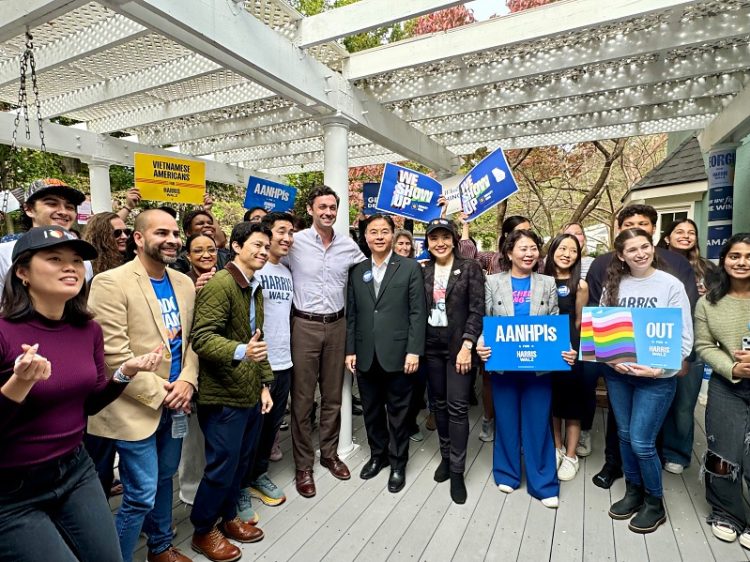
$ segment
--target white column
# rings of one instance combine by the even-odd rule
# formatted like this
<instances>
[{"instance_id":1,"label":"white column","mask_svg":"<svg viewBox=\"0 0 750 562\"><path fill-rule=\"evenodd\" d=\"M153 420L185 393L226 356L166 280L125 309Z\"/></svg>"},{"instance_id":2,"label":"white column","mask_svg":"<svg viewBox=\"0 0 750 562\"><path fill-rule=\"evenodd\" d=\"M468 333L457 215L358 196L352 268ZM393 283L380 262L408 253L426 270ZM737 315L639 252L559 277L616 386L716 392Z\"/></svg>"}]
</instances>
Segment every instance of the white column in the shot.
<instances>
[{"instance_id":1,"label":"white column","mask_svg":"<svg viewBox=\"0 0 750 562\"><path fill-rule=\"evenodd\" d=\"M89 168L89 174L91 190L91 195L92 211L94 214L107 211L112 211L112 201L109 172L110 164L102 161L92 161L87 163Z\"/></svg>"},{"instance_id":2,"label":"white column","mask_svg":"<svg viewBox=\"0 0 750 562\"><path fill-rule=\"evenodd\" d=\"M324 153L324 183L335 191L340 199L337 220L334 226L336 234L349 236L349 208L348 199L349 195L348 166L348 136L350 120L336 116L325 118L321 121L323 125Z\"/></svg>"},{"instance_id":3,"label":"white column","mask_svg":"<svg viewBox=\"0 0 750 562\"><path fill-rule=\"evenodd\" d=\"M342 117L335 116L321 120L324 131L324 184L332 188L338 195L340 199L337 218L334 228L337 236L349 236L349 206L348 201L349 193L348 170L348 141L349 121ZM342 393L341 418L338 453L341 458L345 458L353 454L359 446L352 441L352 375L342 366L344 370L344 381Z\"/></svg>"}]
</instances>

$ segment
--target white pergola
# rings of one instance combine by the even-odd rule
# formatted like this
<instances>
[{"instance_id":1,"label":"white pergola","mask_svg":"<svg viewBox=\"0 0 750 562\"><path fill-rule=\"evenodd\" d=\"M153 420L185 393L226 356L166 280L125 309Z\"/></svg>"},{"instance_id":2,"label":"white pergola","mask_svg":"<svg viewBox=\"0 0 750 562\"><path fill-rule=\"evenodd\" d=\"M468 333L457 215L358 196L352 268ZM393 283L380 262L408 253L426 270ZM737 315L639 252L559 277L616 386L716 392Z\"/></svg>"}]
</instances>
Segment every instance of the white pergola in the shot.
<instances>
[{"instance_id":1,"label":"white pergola","mask_svg":"<svg viewBox=\"0 0 750 562\"><path fill-rule=\"evenodd\" d=\"M703 128L703 149L750 134L750 0L565 0L544 7L349 54L339 42L342 38L463 3L459 0L368 0L305 18L283 0L7 0L0 2L0 100L16 104L25 30L33 32L43 118L65 116L81 123L71 127L45 123L47 150L85 160L91 169L93 210L110 208L109 165L132 165L134 152L178 152L208 160L207 179L244 186L250 173L272 178L292 172L323 170L325 181L341 194L345 218L349 167L411 159L448 177L460 166L460 156L481 147L519 148ZM15 113L0 114L0 143L10 143ZM40 147L35 132L29 142L19 134L23 146Z\"/></svg>"},{"instance_id":2,"label":"white pergola","mask_svg":"<svg viewBox=\"0 0 750 562\"><path fill-rule=\"evenodd\" d=\"M305 19L283 0L107 0L97 3L74 0L11 0L0 3L0 100L16 103L18 86L18 60L27 27L35 37L43 117L67 116L82 122L79 129L64 128L54 134L72 155L106 163L129 163L131 144L114 145L108 133L126 132L142 143L216 161L210 178L241 183L248 170L274 175L325 168L328 143L346 144L349 166L413 159L445 175L456 170L460 155L482 146L518 148L706 127L746 85L750 74L750 2L739 0L571 0L349 55L337 41L343 37L462 3L454 0L367 0ZM105 155L82 149L87 139L103 148ZM70 151L73 137L82 141L78 154ZM0 141L9 141L5 120Z\"/></svg>"}]
</instances>

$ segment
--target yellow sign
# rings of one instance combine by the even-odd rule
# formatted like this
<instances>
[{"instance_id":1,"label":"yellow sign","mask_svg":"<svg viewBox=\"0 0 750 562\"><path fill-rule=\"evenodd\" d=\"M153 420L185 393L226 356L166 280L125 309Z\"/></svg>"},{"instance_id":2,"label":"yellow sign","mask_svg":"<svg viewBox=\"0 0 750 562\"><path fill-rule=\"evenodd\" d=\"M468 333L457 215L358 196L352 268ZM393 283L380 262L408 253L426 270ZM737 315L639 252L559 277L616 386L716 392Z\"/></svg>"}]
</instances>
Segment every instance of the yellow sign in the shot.
<instances>
[{"instance_id":1,"label":"yellow sign","mask_svg":"<svg viewBox=\"0 0 750 562\"><path fill-rule=\"evenodd\" d=\"M205 162L144 153L134 153L135 185L140 191L142 199L175 203L186 203L202 205L206 186L205 181Z\"/></svg>"}]
</instances>

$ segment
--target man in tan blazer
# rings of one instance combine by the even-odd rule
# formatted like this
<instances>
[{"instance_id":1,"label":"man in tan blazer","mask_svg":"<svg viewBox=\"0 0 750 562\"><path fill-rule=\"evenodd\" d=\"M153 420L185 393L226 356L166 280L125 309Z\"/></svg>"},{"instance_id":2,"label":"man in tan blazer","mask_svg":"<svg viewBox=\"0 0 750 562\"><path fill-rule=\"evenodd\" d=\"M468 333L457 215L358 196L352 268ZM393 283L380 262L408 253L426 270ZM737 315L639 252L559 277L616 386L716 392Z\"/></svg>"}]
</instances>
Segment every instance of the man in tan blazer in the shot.
<instances>
[{"instance_id":1,"label":"man in tan blazer","mask_svg":"<svg viewBox=\"0 0 750 562\"><path fill-rule=\"evenodd\" d=\"M190 560L172 546L172 479L179 465L182 437L173 437L173 415L190 411L190 400L197 387L198 359L189 345L195 297L194 285L187 276L165 267L175 261L182 245L176 221L166 212L155 209L142 212L136 219L134 237L136 257L132 262L97 275L92 283L89 304L104 331L105 359L114 376L123 376L117 371L126 359L163 347L163 360L155 372L141 372L116 401L89 420L88 430L91 434L114 439L120 459L119 470L124 489L123 502L115 518L123 559L130 562L142 528L148 537L148 562L182 562Z\"/></svg>"}]
</instances>

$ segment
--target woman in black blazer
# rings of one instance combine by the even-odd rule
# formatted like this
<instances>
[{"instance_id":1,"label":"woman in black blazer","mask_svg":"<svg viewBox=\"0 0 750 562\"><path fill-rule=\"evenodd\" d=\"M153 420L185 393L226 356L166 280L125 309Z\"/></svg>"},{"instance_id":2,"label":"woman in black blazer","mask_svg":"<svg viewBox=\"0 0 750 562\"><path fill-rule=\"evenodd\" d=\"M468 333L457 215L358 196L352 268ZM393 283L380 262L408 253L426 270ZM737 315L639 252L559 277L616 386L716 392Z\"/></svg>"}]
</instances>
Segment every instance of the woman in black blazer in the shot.
<instances>
[{"instance_id":1,"label":"woman in black blazer","mask_svg":"<svg viewBox=\"0 0 750 562\"><path fill-rule=\"evenodd\" d=\"M465 503L467 494L464 482L465 459L469 432L468 414L472 380L470 372L473 363L478 362L474 349L482 330L484 311L484 278L480 265L473 260L463 260L458 253L458 236L452 223L441 217L430 222L425 230L430 259L424 266L424 277L428 314L425 350L425 363L439 437L442 460L434 475L436 482L451 480L451 497L455 503Z\"/></svg>"}]
</instances>

